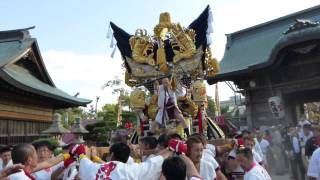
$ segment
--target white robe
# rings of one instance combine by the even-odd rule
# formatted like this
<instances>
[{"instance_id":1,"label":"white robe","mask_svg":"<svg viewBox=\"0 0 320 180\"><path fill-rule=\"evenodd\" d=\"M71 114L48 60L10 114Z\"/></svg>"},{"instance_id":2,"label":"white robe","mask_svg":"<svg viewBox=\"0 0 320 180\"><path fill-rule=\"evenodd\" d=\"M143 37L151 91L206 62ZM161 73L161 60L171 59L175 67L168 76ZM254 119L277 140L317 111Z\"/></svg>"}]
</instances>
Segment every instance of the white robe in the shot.
<instances>
[{"instance_id":1,"label":"white robe","mask_svg":"<svg viewBox=\"0 0 320 180\"><path fill-rule=\"evenodd\" d=\"M204 159L201 159L200 164L200 175L203 179L204 180L212 180L216 178L216 170L212 164L213 163L211 163Z\"/></svg>"},{"instance_id":2,"label":"white robe","mask_svg":"<svg viewBox=\"0 0 320 180\"><path fill-rule=\"evenodd\" d=\"M254 165L256 166L252 168L252 169L245 173L244 178L244 180L272 180L270 176L266 170L261 166L259 165Z\"/></svg>"},{"instance_id":3,"label":"white robe","mask_svg":"<svg viewBox=\"0 0 320 180\"><path fill-rule=\"evenodd\" d=\"M3 166L3 161L2 160L0 161L0 171L4 168L12 166L13 164L12 160L9 161L6 166ZM1 159L1 158L0 158Z\"/></svg>"},{"instance_id":4,"label":"white robe","mask_svg":"<svg viewBox=\"0 0 320 180\"><path fill-rule=\"evenodd\" d=\"M44 169L31 174L35 177L36 180L46 180L51 179L51 177L52 173L56 171L58 169L63 166L63 162L61 163L60 163L54 166L47 169Z\"/></svg>"},{"instance_id":5,"label":"white robe","mask_svg":"<svg viewBox=\"0 0 320 180\"><path fill-rule=\"evenodd\" d=\"M157 156L152 158L151 158L145 162L138 164L137 163L129 164L124 163L117 161L113 161L106 163L102 164L98 164L93 162L86 158L80 159L79 175L80 179L101 179L107 178L119 180L141 180L139 179L148 180L159 180L161 173L161 167L163 163L164 159L162 156Z\"/></svg>"},{"instance_id":6,"label":"white robe","mask_svg":"<svg viewBox=\"0 0 320 180\"><path fill-rule=\"evenodd\" d=\"M25 173L24 171L20 171L20 172L15 173L9 176L9 179L12 180L31 180Z\"/></svg>"},{"instance_id":7,"label":"white robe","mask_svg":"<svg viewBox=\"0 0 320 180\"><path fill-rule=\"evenodd\" d=\"M76 166L76 164L78 163L74 162L67 167L69 168L66 168L63 172L62 176L62 180L74 180L74 179L78 173Z\"/></svg>"},{"instance_id":8,"label":"white robe","mask_svg":"<svg viewBox=\"0 0 320 180\"><path fill-rule=\"evenodd\" d=\"M156 118L156 122L160 124L162 124L162 119L164 114L165 118L164 121L165 123L168 119L169 120L167 112L165 110L164 112L165 108L164 106L166 101L167 102L170 96L173 101L173 102L177 107L177 102L176 95L174 91L170 90L167 91L167 96L165 95L166 91L164 89L163 85L160 85L159 88L158 103L157 103L159 108L160 108L157 114Z\"/></svg>"}]
</instances>

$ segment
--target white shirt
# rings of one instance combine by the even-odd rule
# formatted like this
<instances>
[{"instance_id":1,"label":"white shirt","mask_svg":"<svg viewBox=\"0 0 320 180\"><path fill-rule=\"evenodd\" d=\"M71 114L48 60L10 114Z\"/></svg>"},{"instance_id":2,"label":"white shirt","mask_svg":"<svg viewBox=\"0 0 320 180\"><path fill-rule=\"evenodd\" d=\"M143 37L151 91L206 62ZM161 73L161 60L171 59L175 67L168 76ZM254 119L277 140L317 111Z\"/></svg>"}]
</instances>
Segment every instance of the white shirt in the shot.
<instances>
[{"instance_id":1,"label":"white shirt","mask_svg":"<svg viewBox=\"0 0 320 180\"><path fill-rule=\"evenodd\" d=\"M107 178L119 180L141 180L139 179L148 180L158 180L161 174L161 170L164 159L162 156L157 156L139 164L135 163L131 164L128 164L117 161L113 161L106 163L102 164L98 164L93 162L86 158L80 159L79 175L80 179L97 179L101 180Z\"/></svg>"},{"instance_id":2,"label":"white shirt","mask_svg":"<svg viewBox=\"0 0 320 180\"><path fill-rule=\"evenodd\" d=\"M76 166L76 164L78 163L74 162L71 164L64 170L62 176L63 174L62 180L74 180L75 177L78 173Z\"/></svg>"},{"instance_id":3,"label":"white shirt","mask_svg":"<svg viewBox=\"0 0 320 180\"><path fill-rule=\"evenodd\" d=\"M300 146L299 141L297 137L292 137L292 142L294 153L300 153Z\"/></svg>"},{"instance_id":4,"label":"white shirt","mask_svg":"<svg viewBox=\"0 0 320 180\"><path fill-rule=\"evenodd\" d=\"M201 159L200 164L200 175L203 179L204 180L212 180L216 178L216 170L213 165L213 164L203 159Z\"/></svg>"},{"instance_id":5,"label":"white shirt","mask_svg":"<svg viewBox=\"0 0 320 180\"><path fill-rule=\"evenodd\" d=\"M63 166L63 162L61 163L60 163L54 166L47 169L44 169L31 174L35 177L36 180L46 180L51 179L51 177L52 173L56 171L58 169Z\"/></svg>"},{"instance_id":6,"label":"white shirt","mask_svg":"<svg viewBox=\"0 0 320 180\"><path fill-rule=\"evenodd\" d=\"M256 153L258 153L260 157L263 157L263 153L260 147L258 140L255 138L254 137L254 142L255 144L253 148L254 149Z\"/></svg>"},{"instance_id":7,"label":"white shirt","mask_svg":"<svg viewBox=\"0 0 320 180\"><path fill-rule=\"evenodd\" d=\"M320 180L320 148L317 148L313 153L311 159L310 158L307 174L309 177L313 177L317 179L318 180Z\"/></svg>"},{"instance_id":8,"label":"white shirt","mask_svg":"<svg viewBox=\"0 0 320 180\"><path fill-rule=\"evenodd\" d=\"M167 111L165 111L165 102L171 97L173 102L177 107L177 100L175 92L169 89L170 90L166 91L165 90L162 84L161 86L160 84L159 89L158 101L157 103L159 108L160 108L157 114L156 118L156 122L159 122L157 123L162 124L162 119L164 114L165 121L166 120L170 119L168 117Z\"/></svg>"},{"instance_id":9,"label":"white shirt","mask_svg":"<svg viewBox=\"0 0 320 180\"><path fill-rule=\"evenodd\" d=\"M9 179L12 180L31 180L25 173L24 171L20 171L20 172L15 173L9 176Z\"/></svg>"},{"instance_id":10,"label":"white shirt","mask_svg":"<svg viewBox=\"0 0 320 180\"><path fill-rule=\"evenodd\" d=\"M203 152L201 160L202 162L203 160L209 162L211 164L215 171L217 171L220 167L218 163L215 159L212 153L209 149L204 149Z\"/></svg>"},{"instance_id":11,"label":"white shirt","mask_svg":"<svg viewBox=\"0 0 320 180\"><path fill-rule=\"evenodd\" d=\"M266 155L268 150L268 148L270 144L267 140L264 139L263 138L259 144L260 147L263 154L264 155Z\"/></svg>"},{"instance_id":12,"label":"white shirt","mask_svg":"<svg viewBox=\"0 0 320 180\"><path fill-rule=\"evenodd\" d=\"M188 180L204 180L202 178L198 177L190 177L190 179Z\"/></svg>"},{"instance_id":13,"label":"white shirt","mask_svg":"<svg viewBox=\"0 0 320 180\"><path fill-rule=\"evenodd\" d=\"M313 137L313 132L309 132L309 135L305 135L303 131L301 132L303 133L299 133L299 137L300 139L298 140L302 140L301 144L304 148L306 142L308 142L306 141Z\"/></svg>"},{"instance_id":14,"label":"white shirt","mask_svg":"<svg viewBox=\"0 0 320 180\"><path fill-rule=\"evenodd\" d=\"M143 156L142 158L142 162L144 162L150 159L151 158L155 157L157 155L153 154L151 154L147 156Z\"/></svg>"},{"instance_id":15,"label":"white shirt","mask_svg":"<svg viewBox=\"0 0 320 180\"><path fill-rule=\"evenodd\" d=\"M254 156L254 161L257 163L262 163L263 162L263 158L253 149L252 148L253 158Z\"/></svg>"},{"instance_id":16,"label":"white shirt","mask_svg":"<svg viewBox=\"0 0 320 180\"><path fill-rule=\"evenodd\" d=\"M129 157L126 163L129 164L131 164L135 163L134 159L130 156Z\"/></svg>"},{"instance_id":17,"label":"white shirt","mask_svg":"<svg viewBox=\"0 0 320 180\"><path fill-rule=\"evenodd\" d=\"M257 164L252 168L252 169L245 173L244 178L244 180L272 180L270 176L266 170L261 166Z\"/></svg>"},{"instance_id":18,"label":"white shirt","mask_svg":"<svg viewBox=\"0 0 320 180\"><path fill-rule=\"evenodd\" d=\"M8 167L12 166L13 164L12 160L9 161L6 166L3 166L3 162L1 158L0 159L1 159L0 164L0 171L5 168Z\"/></svg>"},{"instance_id":19,"label":"white shirt","mask_svg":"<svg viewBox=\"0 0 320 180\"><path fill-rule=\"evenodd\" d=\"M216 147L215 146L211 144L207 144L206 147L207 150L211 153L213 157L216 157Z\"/></svg>"}]
</instances>

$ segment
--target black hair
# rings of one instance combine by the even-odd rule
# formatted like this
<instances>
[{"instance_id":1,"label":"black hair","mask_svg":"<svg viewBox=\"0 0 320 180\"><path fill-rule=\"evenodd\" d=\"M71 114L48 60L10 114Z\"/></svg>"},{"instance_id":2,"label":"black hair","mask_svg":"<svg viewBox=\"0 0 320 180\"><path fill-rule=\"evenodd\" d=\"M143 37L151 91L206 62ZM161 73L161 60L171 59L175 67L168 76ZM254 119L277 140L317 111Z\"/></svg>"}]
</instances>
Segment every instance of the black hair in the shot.
<instances>
[{"instance_id":1,"label":"black hair","mask_svg":"<svg viewBox=\"0 0 320 180\"><path fill-rule=\"evenodd\" d=\"M140 139L140 141L141 143L148 146L150 150L151 149L155 149L157 147L157 143L158 143L156 138L152 136L147 136Z\"/></svg>"},{"instance_id":2,"label":"black hair","mask_svg":"<svg viewBox=\"0 0 320 180\"><path fill-rule=\"evenodd\" d=\"M198 133L194 133L189 137L195 137L199 139L199 141L200 139L202 143L205 147L205 144L207 144L207 140L205 136L202 134Z\"/></svg>"},{"instance_id":3,"label":"black hair","mask_svg":"<svg viewBox=\"0 0 320 180\"><path fill-rule=\"evenodd\" d=\"M113 154L113 159L111 160L119 161L125 163L127 162L130 154L130 149L128 145L124 143L123 143L119 142L121 143L116 143L111 146L110 149L110 154Z\"/></svg>"},{"instance_id":4,"label":"black hair","mask_svg":"<svg viewBox=\"0 0 320 180\"><path fill-rule=\"evenodd\" d=\"M35 152L33 146L30 144L20 144L14 147L13 146L12 154L12 158L13 164L17 164L20 163L24 165L27 161L29 157L33 156L34 152Z\"/></svg>"},{"instance_id":5,"label":"black hair","mask_svg":"<svg viewBox=\"0 0 320 180\"><path fill-rule=\"evenodd\" d=\"M50 151L54 151L55 147L56 148L53 144L46 140L40 140L42 141L37 141L31 144L35 147L36 151L37 150L42 147L47 147Z\"/></svg>"},{"instance_id":6,"label":"black hair","mask_svg":"<svg viewBox=\"0 0 320 180\"><path fill-rule=\"evenodd\" d=\"M236 154L239 155L237 154L242 154L243 156L249 159L253 159L253 155L252 150L248 148L241 147L237 149Z\"/></svg>"},{"instance_id":7,"label":"black hair","mask_svg":"<svg viewBox=\"0 0 320 180\"><path fill-rule=\"evenodd\" d=\"M162 165L162 172L166 179L167 180L185 180L186 178L186 166L185 162L179 157L175 156L170 158L169 158L165 160L164 161Z\"/></svg>"},{"instance_id":8,"label":"black hair","mask_svg":"<svg viewBox=\"0 0 320 180\"><path fill-rule=\"evenodd\" d=\"M168 147L169 137L167 134L163 134L159 136L158 139L158 143L160 146L165 148Z\"/></svg>"},{"instance_id":9,"label":"black hair","mask_svg":"<svg viewBox=\"0 0 320 180\"><path fill-rule=\"evenodd\" d=\"M0 148L0 154L11 151L12 149L10 146L6 145Z\"/></svg>"},{"instance_id":10,"label":"black hair","mask_svg":"<svg viewBox=\"0 0 320 180\"><path fill-rule=\"evenodd\" d=\"M181 136L179 135L180 134L174 133L169 135L169 139L174 139L183 140Z\"/></svg>"},{"instance_id":11,"label":"black hair","mask_svg":"<svg viewBox=\"0 0 320 180\"><path fill-rule=\"evenodd\" d=\"M311 124L304 124L303 127L303 129L306 129L311 130L312 128Z\"/></svg>"},{"instance_id":12,"label":"black hair","mask_svg":"<svg viewBox=\"0 0 320 180\"><path fill-rule=\"evenodd\" d=\"M242 135L246 133L250 135L251 133L251 131L247 130L243 130L242 133Z\"/></svg>"}]
</instances>

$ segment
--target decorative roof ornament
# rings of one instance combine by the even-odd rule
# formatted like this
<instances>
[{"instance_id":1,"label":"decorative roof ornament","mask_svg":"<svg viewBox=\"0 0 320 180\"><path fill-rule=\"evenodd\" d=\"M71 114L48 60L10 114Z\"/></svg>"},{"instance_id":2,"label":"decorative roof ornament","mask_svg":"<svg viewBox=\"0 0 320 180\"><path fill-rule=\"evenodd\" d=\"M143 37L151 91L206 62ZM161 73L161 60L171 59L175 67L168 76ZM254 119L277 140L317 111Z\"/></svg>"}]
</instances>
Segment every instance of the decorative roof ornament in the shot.
<instances>
[{"instance_id":1,"label":"decorative roof ornament","mask_svg":"<svg viewBox=\"0 0 320 180\"><path fill-rule=\"evenodd\" d=\"M211 35L213 32L212 21L213 23L213 18L211 10L209 6L207 7L189 26L185 27L177 23L172 22L171 15L167 12L161 13L160 15L158 24L153 28L153 34L149 34L146 30L141 28L137 29L134 35L129 34L110 21L110 26L113 31L113 35L116 41L121 54L124 66L126 68L125 79L126 84L130 86L137 86L146 85L146 82L153 81L174 73L179 83L185 74L189 74L191 77L185 77L185 81L195 80L199 78L202 79L215 75L219 69L211 69L219 66L218 65L217 61L212 61L210 48L211 41Z\"/></svg>"},{"instance_id":2,"label":"decorative roof ornament","mask_svg":"<svg viewBox=\"0 0 320 180\"><path fill-rule=\"evenodd\" d=\"M300 30L312 27L316 27L319 26L320 23L318 22L313 21L308 19L296 19L294 24L290 25L289 29L285 32L283 34L285 35L291 33L291 32L300 31Z\"/></svg>"}]
</instances>

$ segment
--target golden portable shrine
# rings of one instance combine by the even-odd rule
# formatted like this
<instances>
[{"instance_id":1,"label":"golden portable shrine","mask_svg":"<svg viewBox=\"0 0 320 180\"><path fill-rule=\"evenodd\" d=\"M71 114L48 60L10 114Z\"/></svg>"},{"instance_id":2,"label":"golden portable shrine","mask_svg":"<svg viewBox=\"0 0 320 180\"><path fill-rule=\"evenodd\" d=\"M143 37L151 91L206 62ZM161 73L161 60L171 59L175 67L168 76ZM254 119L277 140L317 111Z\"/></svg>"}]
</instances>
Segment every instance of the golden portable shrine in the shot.
<instances>
[{"instance_id":1,"label":"golden portable shrine","mask_svg":"<svg viewBox=\"0 0 320 180\"><path fill-rule=\"evenodd\" d=\"M129 34L111 22L110 25L113 31L113 36L121 53L124 66L126 70L125 75L125 83L133 89L130 98L130 104L131 108L137 115L137 127L131 141L135 143L139 136L145 136L149 134L159 134L162 132L174 132L178 133L182 136L197 132L207 135L209 139L221 138L225 136L221 130L206 114L207 100L206 87L204 83L205 79L209 77L213 77L219 70L219 65L216 59L212 55L210 47L211 42L210 35L212 32L212 15L209 5L187 28L177 23L172 22L170 14L166 12L160 14L159 22L153 29L153 35L151 35L144 29L137 29L134 35Z\"/></svg>"}]
</instances>

